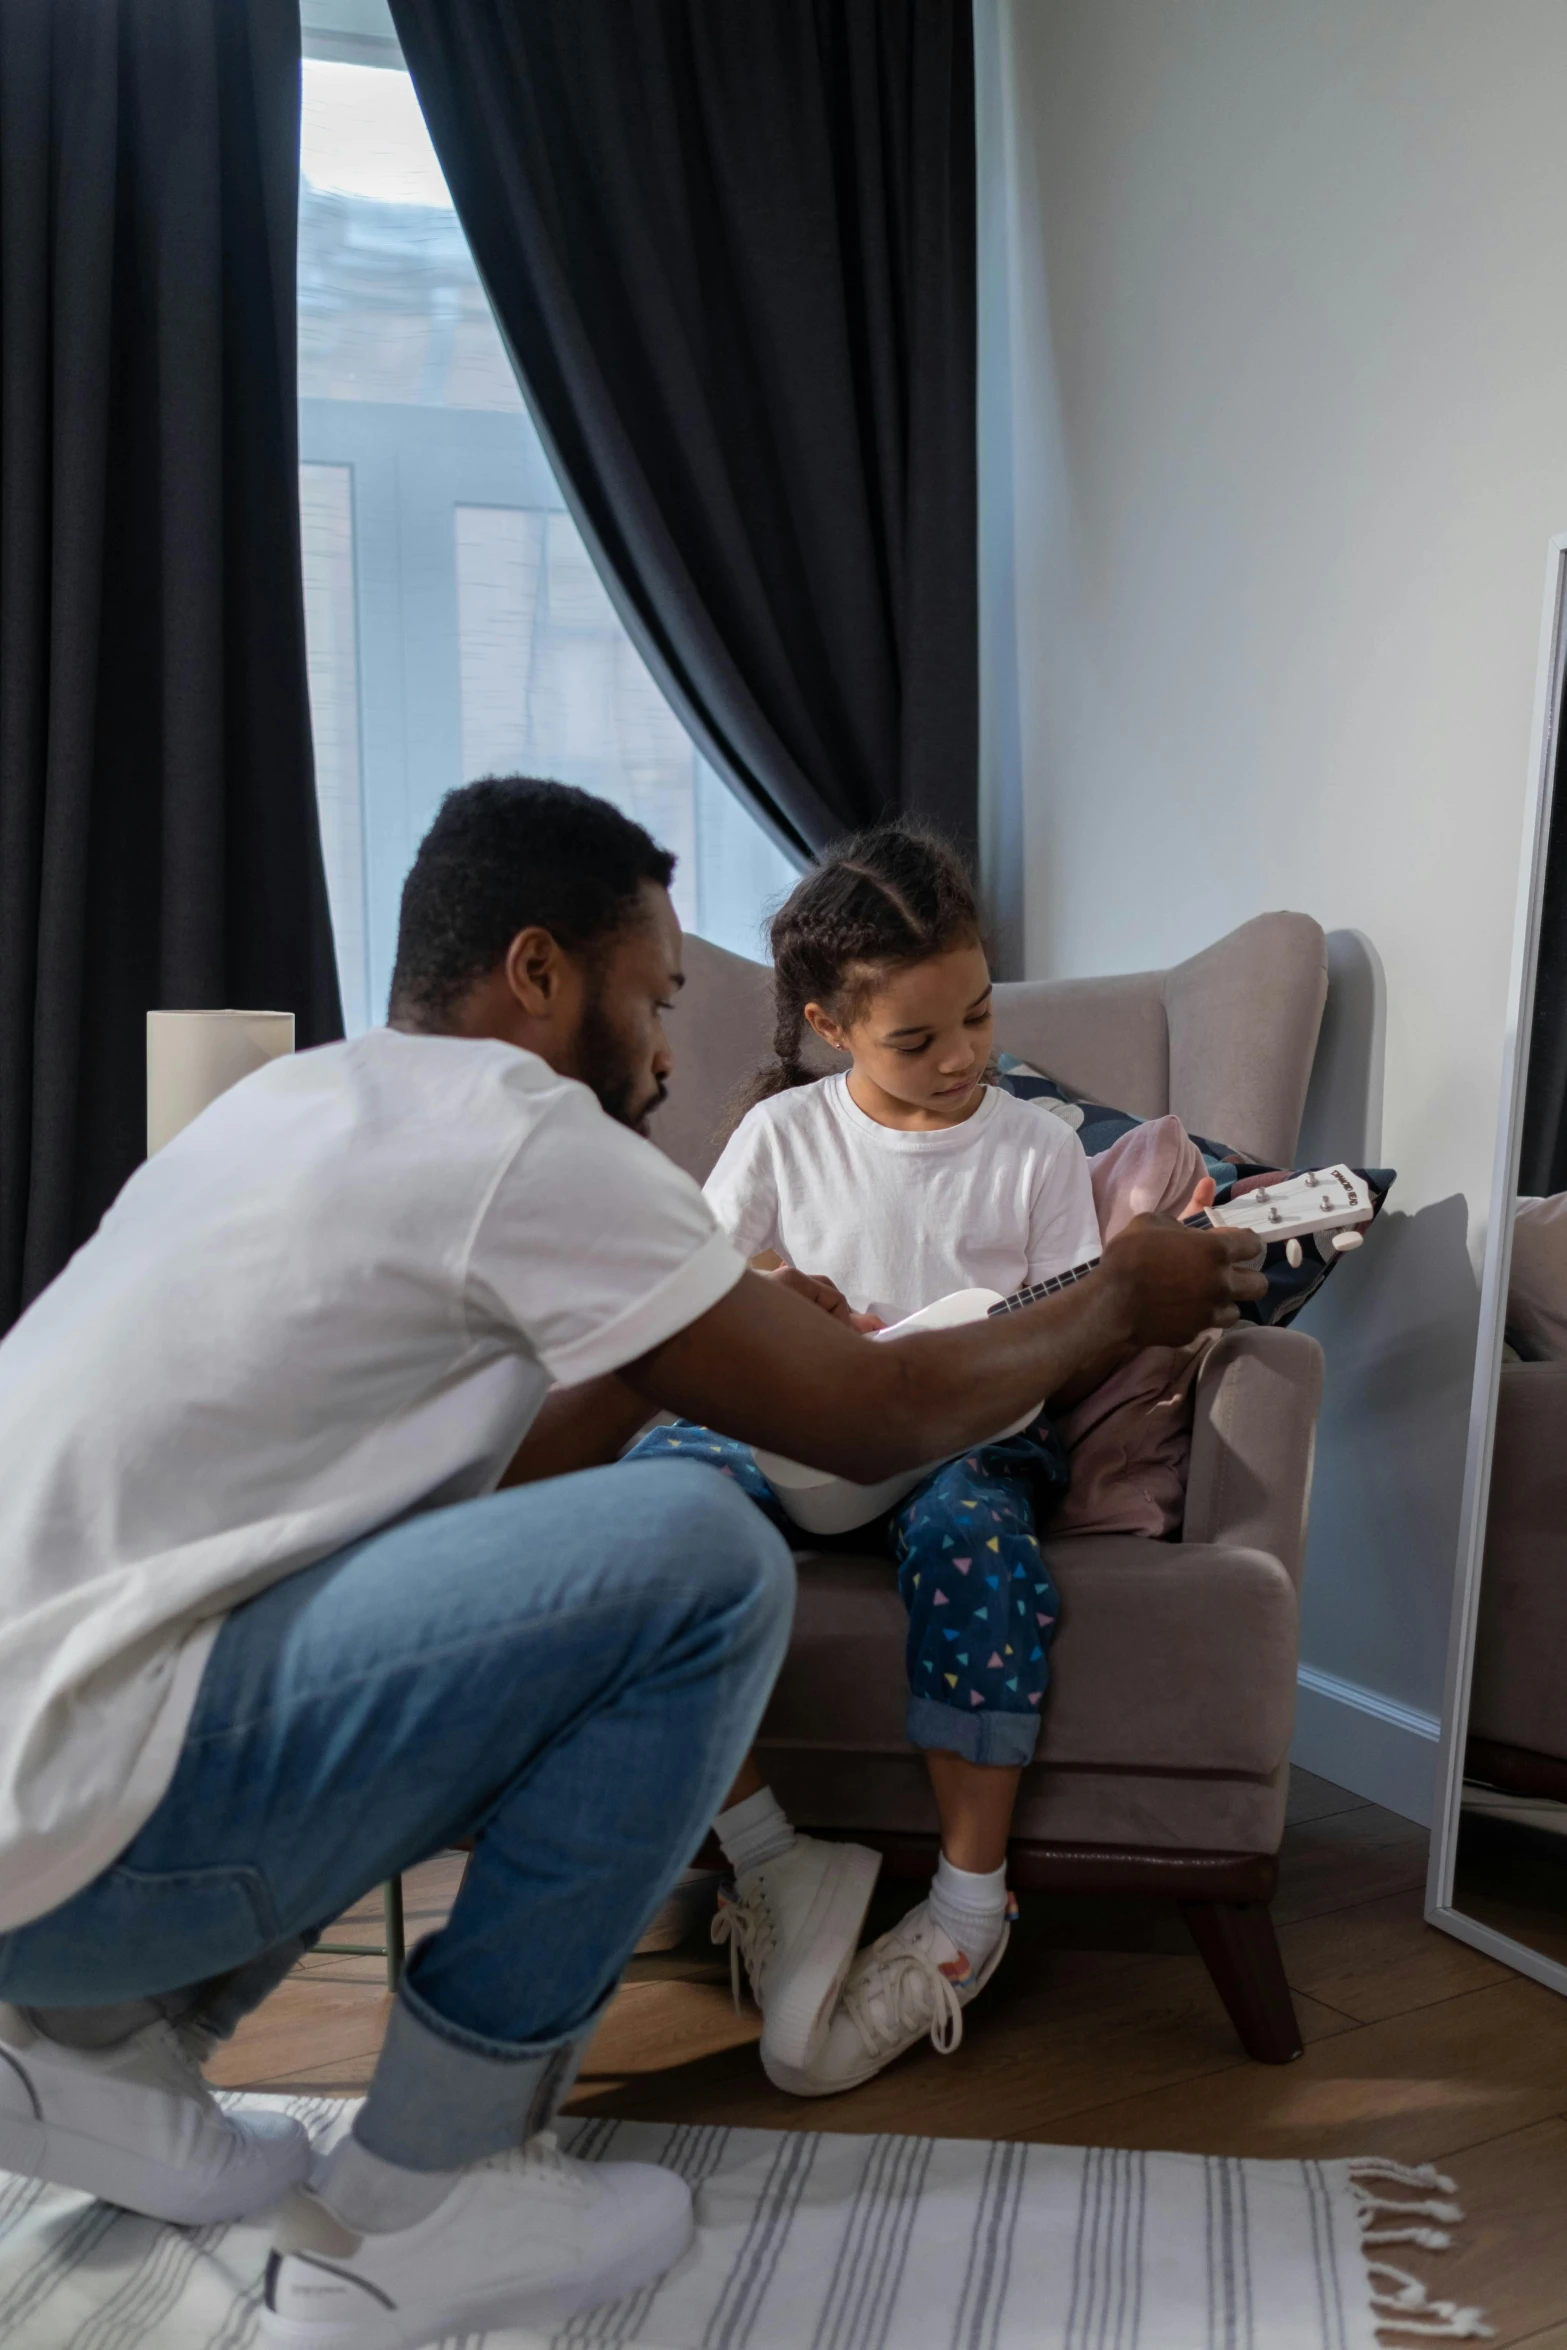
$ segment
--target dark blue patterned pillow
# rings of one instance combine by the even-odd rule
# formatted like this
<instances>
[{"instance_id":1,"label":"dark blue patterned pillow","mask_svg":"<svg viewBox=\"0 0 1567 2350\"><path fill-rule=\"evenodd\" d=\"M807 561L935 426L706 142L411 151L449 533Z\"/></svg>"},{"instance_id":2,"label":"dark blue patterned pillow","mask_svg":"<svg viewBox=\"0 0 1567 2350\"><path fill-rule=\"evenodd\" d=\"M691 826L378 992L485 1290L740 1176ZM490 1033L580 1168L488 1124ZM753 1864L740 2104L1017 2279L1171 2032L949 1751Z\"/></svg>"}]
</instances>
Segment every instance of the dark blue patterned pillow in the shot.
<instances>
[{"instance_id":1,"label":"dark blue patterned pillow","mask_svg":"<svg viewBox=\"0 0 1567 2350\"><path fill-rule=\"evenodd\" d=\"M1037 1103L1044 1114L1057 1115L1076 1132L1086 1154L1096 1158L1144 1121L1132 1114L1086 1100L1012 1055L997 1055L999 1085L1019 1098ZM1335 1252L1324 1260L1312 1240L1306 1240L1300 1267L1290 1266L1282 1243L1269 1244L1262 1268L1269 1287L1264 1297L1241 1307L1242 1318L1260 1325L1283 1326L1295 1317L1343 1258ZM1222 1142L1194 1134L1190 1135L1216 1185L1216 1205L1228 1200L1237 1184L1246 1185L1263 1175L1288 1171L1268 1168ZM1366 1183L1373 1201L1373 1220L1379 1212L1396 1175L1389 1169L1354 1169Z\"/></svg>"},{"instance_id":2,"label":"dark blue patterned pillow","mask_svg":"<svg viewBox=\"0 0 1567 2350\"><path fill-rule=\"evenodd\" d=\"M1145 1120L1131 1114L1086 1100L1012 1055L1000 1053L996 1063L1002 1087L1022 1099L1035 1101L1076 1131L1086 1155L1096 1158ZM1231 1184L1246 1172L1261 1171L1245 1155L1220 1142L1193 1134L1190 1138L1203 1156L1209 1173L1220 1186Z\"/></svg>"}]
</instances>

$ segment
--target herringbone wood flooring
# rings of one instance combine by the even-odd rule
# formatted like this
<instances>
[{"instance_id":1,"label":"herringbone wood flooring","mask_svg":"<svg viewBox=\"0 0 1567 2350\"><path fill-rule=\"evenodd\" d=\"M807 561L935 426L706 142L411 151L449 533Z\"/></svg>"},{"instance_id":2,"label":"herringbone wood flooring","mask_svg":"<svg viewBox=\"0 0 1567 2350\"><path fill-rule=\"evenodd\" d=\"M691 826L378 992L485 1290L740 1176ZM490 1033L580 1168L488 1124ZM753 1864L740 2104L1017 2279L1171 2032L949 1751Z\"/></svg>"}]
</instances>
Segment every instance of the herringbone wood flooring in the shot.
<instances>
[{"instance_id":1,"label":"herringbone wood flooring","mask_svg":"<svg viewBox=\"0 0 1567 2350\"><path fill-rule=\"evenodd\" d=\"M635 1962L591 2048L572 2110L747 2125L1030 2139L1274 2156L1379 2153L1451 2169L1467 2213L1456 2251L1411 2260L1443 2296L1488 2307L1499 2344L1567 2350L1567 2002L1422 1923L1425 1833L1325 1782L1296 1774L1275 1918L1307 2045L1298 2064L1270 2069L1245 2060L1173 1906L1030 1898L1005 1964L951 2059L923 2049L852 2097L801 2104L771 2090L754 2058L757 2018L732 2008L726 1959L703 1944ZM375 2059L388 2007L380 1961L309 1958L220 2054L212 2075L229 2086L362 2090ZM461 1872L461 1855L444 1855L407 1880L410 1942L442 1918ZM344 1922L343 1938L380 1939L379 1902L368 1902ZM890 1887L872 1916L879 1931L909 1894Z\"/></svg>"}]
</instances>

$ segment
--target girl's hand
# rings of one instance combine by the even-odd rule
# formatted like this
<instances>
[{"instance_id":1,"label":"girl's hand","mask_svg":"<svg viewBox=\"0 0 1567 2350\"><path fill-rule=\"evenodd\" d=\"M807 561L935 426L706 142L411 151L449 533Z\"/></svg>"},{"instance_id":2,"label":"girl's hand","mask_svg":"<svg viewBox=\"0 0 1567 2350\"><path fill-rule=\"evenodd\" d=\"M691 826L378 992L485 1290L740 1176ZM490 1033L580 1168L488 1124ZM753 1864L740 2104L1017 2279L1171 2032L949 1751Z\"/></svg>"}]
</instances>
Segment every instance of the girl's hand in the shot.
<instances>
[{"instance_id":1,"label":"girl's hand","mask_svg":"<svg viewBox=\"0 0 1567 2350\"><path fill-rule=\"evenodd\" d=\"M806 1275L787 1265L780 1265L764 1272L763 1277L793 1291L852 1328L868 1334L881 1330L885 1326L876 1315L854 1311L835 1284L825 1278Z\"/></svg>"},{"instance_id":2,"label":"girl's hand","mask_svg":"<svg viewBox=\"0 0 1567 2350\"><path fill-rule=\"evenodd\" d=\"M1204 1176L1197 1184L1189 1201L1180 1214L1181 1221L1207 1209L1213 1204L1217 1188L1215 1180L1209 1176Z\"/></svg>"}]
</instances>

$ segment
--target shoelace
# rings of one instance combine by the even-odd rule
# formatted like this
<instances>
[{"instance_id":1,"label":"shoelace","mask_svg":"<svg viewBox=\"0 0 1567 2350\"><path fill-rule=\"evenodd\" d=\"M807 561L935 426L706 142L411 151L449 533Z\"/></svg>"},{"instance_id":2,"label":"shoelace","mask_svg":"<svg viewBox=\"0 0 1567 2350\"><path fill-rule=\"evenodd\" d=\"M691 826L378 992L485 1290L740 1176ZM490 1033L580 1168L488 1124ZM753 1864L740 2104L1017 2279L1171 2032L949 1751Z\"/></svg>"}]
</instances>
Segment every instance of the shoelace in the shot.
<instances>
[{"instance_id":1,"label":"shoelace","mask_svg":"<svg viewBox=\"0 0 1567 2350\"><path fill-rule=\"evenodd\" d=\"M760 1983L776 1946L777 1928L765 1890L765 1881L759 1872L743 1894L737 1887L721 1889L711 1928L711 1941L716 1945L729 1947L733 2001L737 2014L741 2007L741 1963L742 1957L758 2008L762 2005Z\"/></svg>"},{"instance_id":2,"label":"shoelace","mask_svg":"<svg viewBox=\"0 0 1567 2350\"><path fill-rule=\"evenodd\" d=\"M170 2025L184 2047L193 2053L196 2062L202 2066L222 2044L223 2035L202 2020L199 2014L185 2015Z\"/></svg>"},{"instance_id":3,"label":"shoelace","mask_svg":"<svg viewBox=\"0 0 1567 2350\"><path fill-rule=\"evenodd\" d=\"M206 2057L217 2043L170 2021L159 2027L158 2037L165 2054L171 2059L193 2094L210 2108L217 2110L217 2101L202 2069Z\"/></svg>"},{"instance_id":4,"label":"shoelace","mask_svg":"<svg viewBox=\"0 0 1567 2350\"><path fill-rule=\"evenodd\" d=\"M871 1952L862 1970L852 1972L841 1993L844 2007L872 2056L895 2046L929 2018L929 2037L938 2054L951 2054L961 2043L963 2032L962 2003L955 1988L928 1951L912 1943Z\"/></svg>"},{"instance_id":5,"label":"shoelace","mask_svg":"<svg viewBox=\"0 0 1567 2350\"><path fill-rule=\"evenodd\" d=\"M569 2184L581 2190L587 2187L583 2163L561 2150L556 2130L548 2129L536 2133L520 2145L504 2149L484 2159L479 2167L524 2175L531 2173Z\"/></svg>"},{"instance_id":6,"label":"shoelace","mask_svg":"<svg viewBox=\"0 0 1567 2350\"><path fill-rule=\"evenodd\" d=\"M535 2133L520 2149L523 2168L541 2172L548 2177L577 2179L582 2165L561 2151L557 2132L553 2129L546 2129Z\"/></svg>"}]
</instances>

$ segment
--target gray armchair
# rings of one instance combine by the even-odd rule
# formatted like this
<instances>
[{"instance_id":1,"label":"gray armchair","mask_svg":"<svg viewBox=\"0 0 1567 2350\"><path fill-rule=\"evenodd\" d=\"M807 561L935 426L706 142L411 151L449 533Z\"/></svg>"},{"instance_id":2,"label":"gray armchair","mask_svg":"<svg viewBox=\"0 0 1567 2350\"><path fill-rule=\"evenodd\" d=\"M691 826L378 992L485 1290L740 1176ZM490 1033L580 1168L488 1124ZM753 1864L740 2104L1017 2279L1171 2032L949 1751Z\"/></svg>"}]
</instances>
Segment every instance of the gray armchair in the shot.
<instances>
[{"instance_id":1,"label":"gray armchair","mask_svg":"<svg viewBox=\"0 0 1567 2350\"><path fill-rule=\"evenodd\" d=\"M1295 1700L1299 1590L1323 1361L1317 1343L1300 1333L1240 1326L1211 1349L1199 1383L1186 1511L1179 1542L1079 1537L1046 1546L1063 1605L1038 1759L1023 1777L1009 1869L1020 1888L1165 1894L1179 1901L1248 2054L1275 2063L1300 2054L1300 2038L1271 1923ZM997 987L997 1041L1088 1096L1149 1117L1173 1110L1188 1126L1278 1166L1292 1162L1326 991L1324 935L1306 916L1263 915L1170 972ZM853 1835L882 1849L894 1873L929 1870L937 1825L922 1761L903 1736L905 1615L883 1562L824 1550L803 1553L794 1640L759 1736L760 1759L780 1798L801 1826ZM711 1168L724 1103L769 1048L771 979L765 969L693 938L687 941L687 987L670 1025L679 1065L654 1138L699 1179Z\"/></svg>"}]
</instances>

